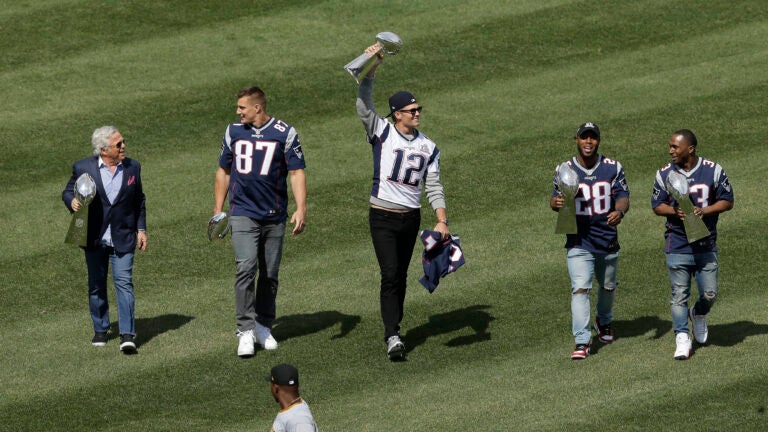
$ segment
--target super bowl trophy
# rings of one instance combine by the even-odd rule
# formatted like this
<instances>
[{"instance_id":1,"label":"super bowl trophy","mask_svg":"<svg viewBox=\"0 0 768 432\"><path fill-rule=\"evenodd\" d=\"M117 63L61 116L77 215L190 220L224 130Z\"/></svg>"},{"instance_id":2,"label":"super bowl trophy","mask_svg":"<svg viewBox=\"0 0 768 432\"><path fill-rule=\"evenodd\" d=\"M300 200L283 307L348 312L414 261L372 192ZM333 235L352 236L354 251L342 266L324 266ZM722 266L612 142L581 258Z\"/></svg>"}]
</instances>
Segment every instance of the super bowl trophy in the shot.
<instances>
[{"instance_id":1,"label":"super bowl trophy","mask_svg":"<svg viewBox=\"0 0 768 432\"><path fill-rule=\"evenodd\" d=\"M682 174L676 171L671 171L666 180L666 187L667 191L677 202L679 207L685 214L685 218L683 222L688 242L692 243L708 236L711 234L702 219L694 214L694 207L689 197L688 179Z\"/></svg>"},{"instance_id":2,"label":"super bowl trophy","mask_svg":"<svg viewBox=\"0 0 768 432\"><path fill-rule=\"evenodd\" d=\"M575 198L579 189L579 182L578 175L566 161L557 167L557 182L563 197L563 207L559 209L555 233L558 234L577 234L577 223L575 211Z\"/></svg>"},{"instance_id":3,"label":"super bowl trophy","mask_svg":"<svg viewBox=\"0 0 768 432\"><path fill-rule=\"evenodd\" d=\"M229 215L225 212L219 212L212 217L209 221L207 230L209 241L220 240L224 238L231 229L229 222Z\"/></svg>"},{"instance_id":4,"label":"super bowl trophy","mask_svg":"<svg viewBox=\"0 0 768 432\"><path fill-rule=\"evenodd\" d=\"M92 202L96 192L96 185L92 177L88 173L84 173L75 181L74 190L75 197L80 204L80 208L74 213L65 239L65 243L73 244L79 246L86 246L87 242L88 218L88 205Z\"/></svg>"},{"instance_id":5,"label":"super bowl trophy","mask_svg":"<svg viewBox=\"0 0 768 432\"><path fill-rule=\"evenodd\" d=\"M360 81L371 69L377 61L377 54L380 52L390 55L394 55L398 53L403 44L402 39L394 33L390 32L381 32L376 35L376 39L380 49L376 53L370 54L363 53L343 67L350 73L358 85Z\"/></svg>"}]
</instances>

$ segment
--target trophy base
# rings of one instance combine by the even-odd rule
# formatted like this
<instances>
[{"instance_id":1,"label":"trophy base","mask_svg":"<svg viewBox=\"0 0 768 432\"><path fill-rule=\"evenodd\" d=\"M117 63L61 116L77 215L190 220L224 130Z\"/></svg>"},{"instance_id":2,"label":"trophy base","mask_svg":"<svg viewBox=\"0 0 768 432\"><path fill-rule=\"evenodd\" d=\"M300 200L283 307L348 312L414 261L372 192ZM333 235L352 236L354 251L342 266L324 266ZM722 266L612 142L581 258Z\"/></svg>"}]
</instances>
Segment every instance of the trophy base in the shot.
<instances>
[{"instance_id":1,"label":"trophy base","mask_svg":"<svg viewBox=\"0 0 768 432\"><path fill-rule=\"evenodd\" d=\"M559 211L555 230L555 234L577 234L578 230L575 212L575 209L572 207L562 207Z\"/></svg>"},{"instance_id":2,"label":"trophy base","mask_svg":"<svg viewBox=\"0 0 768 432\"><path fill-rule=\"evenodd\" d=\"M686 235L689 244L705 238L711 235L711 234L702 219L692 213L691 214L687 214L683 222Z\"/></svg>"},{"instance_id":3,"label":"trophy base","mask_svg":"<svg viewBox=\"0 0 768 432\"><path fill-rule=\"evenodd\" d=\"M85 247L87 244L88 210L89 208L85 207L74 213L64 242L68 244Z\"/></svg>"}]
</instances>

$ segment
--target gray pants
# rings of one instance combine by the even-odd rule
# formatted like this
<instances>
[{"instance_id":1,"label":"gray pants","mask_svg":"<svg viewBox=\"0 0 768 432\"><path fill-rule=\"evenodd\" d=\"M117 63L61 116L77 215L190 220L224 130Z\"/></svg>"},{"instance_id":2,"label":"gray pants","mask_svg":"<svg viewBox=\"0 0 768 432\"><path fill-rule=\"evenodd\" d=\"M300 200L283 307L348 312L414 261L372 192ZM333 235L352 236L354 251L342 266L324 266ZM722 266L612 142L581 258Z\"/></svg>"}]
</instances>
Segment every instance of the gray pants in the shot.
<instances>
[{"instance_id":1,"label":"gray pants","mask_svg":"<svg viewBox=\"0 0 768 432\"><path fill-rule=\"evenodd\" d=\"M235 294L236 320L238 330L245 331L254 329L257 322L266 327L271 328L276 315L276 307L275 302L278 289L278 276L285 230L285 222L275 223L263 223L244 216L231 216L230 221L232 229L232 242L236 260Z\"/></svg>"}]
</instances>

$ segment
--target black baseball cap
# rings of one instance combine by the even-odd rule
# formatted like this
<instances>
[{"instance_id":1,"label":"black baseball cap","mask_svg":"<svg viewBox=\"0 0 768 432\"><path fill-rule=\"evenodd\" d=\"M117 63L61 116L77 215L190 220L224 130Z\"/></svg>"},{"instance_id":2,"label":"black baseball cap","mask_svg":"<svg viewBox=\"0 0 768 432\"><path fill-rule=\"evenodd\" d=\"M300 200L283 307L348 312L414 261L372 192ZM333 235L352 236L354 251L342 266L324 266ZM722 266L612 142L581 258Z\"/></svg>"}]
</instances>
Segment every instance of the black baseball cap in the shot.
<instances>
[{"instance_id":1,"label":"black baseball cap","mask_svg":"<svg viewBox=\"0 0 768 432\"><path fill-rule=\"evenodd\" d=\"M411 93L407 91L399 91L391 96L389 99L389 106L391 110L387 117L392 116L394 112L401 109L406 106L411 104L416 103L415 96Z\"/></svg>"},{"instance_id":2,"label":"black baseball cap","mask_svg":"<svg viewBox=\"0 0 768 432\"><path fill-rule=\"evenodd\" d=\"M298 386L299 382L299 377L298 370L294 366L284 363L274 366L271 370L271 374L266 379L266 381L279 385L292 386Z\"/></svg>"},{"instance_id":3,"label":"black baseball cap","mask_svg":"<svg viewBox=\"0 0 768 432\"><path fill-rule=\"evenodd\" d=\"M579 126L578 131L577 129L576 137L581 137L583 133L587 132L588 131L593 131L597 136L598 141L600 138L600 131L598 126L594 123L590 122L586 122Z\"/></svg>"}]
</instances>

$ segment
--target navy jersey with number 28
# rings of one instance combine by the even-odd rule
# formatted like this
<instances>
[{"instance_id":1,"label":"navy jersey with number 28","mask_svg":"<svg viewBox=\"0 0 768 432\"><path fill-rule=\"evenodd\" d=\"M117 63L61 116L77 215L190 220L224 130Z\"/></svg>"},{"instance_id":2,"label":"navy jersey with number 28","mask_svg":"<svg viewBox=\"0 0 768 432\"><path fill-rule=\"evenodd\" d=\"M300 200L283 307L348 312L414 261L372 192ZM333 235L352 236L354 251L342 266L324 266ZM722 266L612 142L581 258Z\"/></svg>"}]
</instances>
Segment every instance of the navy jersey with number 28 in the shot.
<instances>
[{"instance_id":1,"label":"navy jersey with number 28","mask_svg":"<svg viewBox=\"0 0 768 432\"><path fill-rule=\"evenodd\" d=\"M263 222L283 222L287 217L287 184L286 179L287 171L305 169L305 162L297 132L293 127L273 117L259 129L249 124L234 123L229 125L224 135L219 161L221 167L230 170L229 196L230 200L230 214L236 216L247 216Z\"/></svg>"},{"instance_id":2,"label":"navy jersey with number 28","mask_svg":"<svg viewBox=\"0 0 768 432\"><path fill-rule=\"evenodd\" d=\"M629 197L629 190L622 165L617 161L598 154L598 162L591 168L586 168L580 165L575 156L567 162L579 176L579 190L575 198L575 210L577 218L578 234L567 234L566 249L575 247L596 253L611 253L619 250L617 227L609 225L607 221L608 214L615 210L615 203L617 199ZM554 189L552 196L557 196L560 192L557 180L557 172L553 180Z\"/></svg>"}]
</instances>

